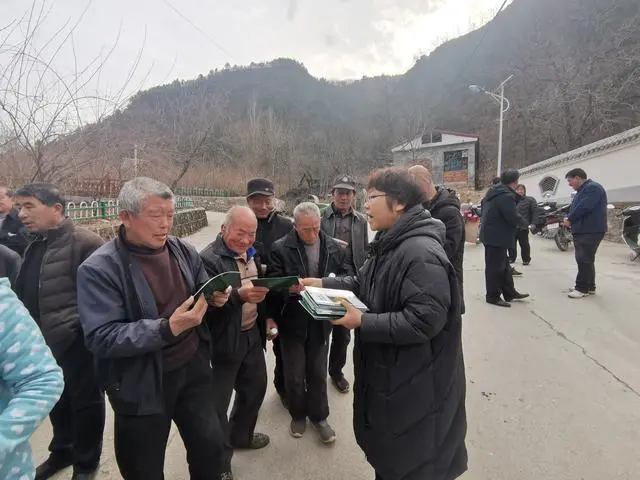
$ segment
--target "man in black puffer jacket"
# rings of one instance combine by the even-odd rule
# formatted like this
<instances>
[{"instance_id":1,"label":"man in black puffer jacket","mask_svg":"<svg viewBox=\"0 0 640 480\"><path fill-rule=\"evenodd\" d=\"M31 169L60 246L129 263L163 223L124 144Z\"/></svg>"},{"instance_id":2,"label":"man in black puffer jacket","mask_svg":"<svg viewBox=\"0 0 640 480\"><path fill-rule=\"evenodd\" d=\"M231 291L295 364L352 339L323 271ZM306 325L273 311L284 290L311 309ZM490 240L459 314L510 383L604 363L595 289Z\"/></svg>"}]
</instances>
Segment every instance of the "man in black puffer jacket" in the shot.
<instances>
[{"instance_id":1,"label":"man in black puffer jacket","mask_svg":"<svg viewBox=\"0 0 640 480\"><path fill-rule=\"evenodd\" d=\"M461 298L461 313L465 314L465 307L463 289L463 264L465 241L464 221L460 209L460 202L453 191L447 189L434 186L431 173L428 169L420 165L409 168L409 172L420 186L428 201L423 204L433 217L443 222L446 229L444 249L455 270L457 276Z\"/></svg>"},{"instance_id":2,"label":"man in black puffer jacket","mask_svg":"<svg viewBox=\"0 0 640 480\"><path fill-rule=\"evenodd\" d=\"M516 291L513 281L513 275L508 260L507 253L509 249L514 247L517 228L523 223L517 211L515 190L520 174L516 171L504 171L501 177L501 183L491 187L482 201L482 226L480 234L481 241L484 245L485 255L486 303L510 308L510 302L528 297L528 294L521 294Z\"/></svg>"},{"instance_id":3,"label":"man in black puffer jacket","mask_svg":"<svg viewBox=\"0 0 640 480\"><path fill-rule=\"evenodd\" d=\"M406 171L388 169L374 174L369 182L367 208L371 228L378 232L371 246L371 254L356 277L305 279L304 284L351 290L371 309L364 314L349 306L346 316L335 322L357 331L354 349L354 427L356 439L376 473L377 480L453 480L467 470L465 394L465 378L461 334L460 298L455 272L444 251L445 231L441 222L434 220L421 204L425 199L418 186Z\"/></svg>"},{"instance_id":4,"label":"man in black puffer jacket","mask_svg":"<svg viewBox=\"0 0 640 480\"><path fill-rule=\"evenodd\" d=\"M529 240L529 226L535 222L538 210L537 201L532 197L526 195L526 189L525 185L519 184L516 188L516 192L518 196L517 211L521 218L522 222L517 229L516 234L516 243L508 252L510 262L515 263L517 256L517 244L520 244L522 263L526 266L530 264L531 258L531 250Z\"/></svg>"}]
</instances>

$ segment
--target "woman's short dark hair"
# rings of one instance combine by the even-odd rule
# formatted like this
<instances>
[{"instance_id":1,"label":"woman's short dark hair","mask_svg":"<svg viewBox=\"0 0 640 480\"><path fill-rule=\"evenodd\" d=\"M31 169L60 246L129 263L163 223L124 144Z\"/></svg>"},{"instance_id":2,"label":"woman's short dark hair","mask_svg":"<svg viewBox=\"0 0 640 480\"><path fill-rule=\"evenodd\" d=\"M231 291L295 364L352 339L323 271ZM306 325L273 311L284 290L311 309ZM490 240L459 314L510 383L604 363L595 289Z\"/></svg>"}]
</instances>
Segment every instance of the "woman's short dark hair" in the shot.
<instances>
[{"instance_id":1,"label":"woman's short dark hair","mask_svg":"<svg viewBox=\"0 0 640 480\"><path fill-rule=\"evenodd\" d=\"M58 188L51 184L41 183L32 183L23 186L14 192L14 196L23 197L31 197L35 198L45 205L50 206L54 206L59 203L62 207L62 213L66 211L65 201L61 193Z\"/></svg>"},{"instance_id":2,"label":"woman's short dark hair","mask_svg":"<svg viewBox=\"0 0 640 480\"><path fill-rule=\"evenodd\" d=\"M579 168L576 168L571 170L566 174L565 178L567 179L571 178L578 177L584 180L588 179L587 178L587 174L583 169Z\"/></svg>"},{"instance_id":3,"label":"woman's short dark hair","mask_svg":"<svg viewBox=\"0 0 640 480\"><path fill-rule=\"evenodd\" d=\"M406 169L394 167L376 170L370 175L367 186L367 190L374 189L379 190L386 195L387 204L390 209L394 200L400 204L404 205L406 210L423 203L427 200L425 195L420 187Z\"/></svg>"}]
</instances>

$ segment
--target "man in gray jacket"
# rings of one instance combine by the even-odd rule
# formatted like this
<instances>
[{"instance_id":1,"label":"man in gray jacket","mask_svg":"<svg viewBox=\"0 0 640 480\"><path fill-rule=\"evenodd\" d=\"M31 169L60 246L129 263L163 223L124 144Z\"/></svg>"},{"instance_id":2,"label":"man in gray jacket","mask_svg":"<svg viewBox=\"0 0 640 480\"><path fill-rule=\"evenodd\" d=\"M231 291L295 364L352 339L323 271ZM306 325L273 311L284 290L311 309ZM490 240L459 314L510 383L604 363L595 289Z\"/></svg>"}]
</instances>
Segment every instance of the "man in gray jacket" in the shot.
<instances>
[{"instance_id":1,"label":"man in gray jacket","mask_svg":"<svg viewBox=\"0 0 640 480\"><path fill-rule=\"evenodd\" d=\"M322 214L321 228L324 233L338 241L346 251L346 258L355 273L364 264L368 242L368 223L366 217L353 208L357 182L351 176L345 175L338 178L332 188L332 203ZM332 340L329 358L329 374L336 389L342 393L348 393L351 388L342 371L346 363L348 345L351 337L350 331L342 326L332 326Z\"/></svg>"}]
</instances>

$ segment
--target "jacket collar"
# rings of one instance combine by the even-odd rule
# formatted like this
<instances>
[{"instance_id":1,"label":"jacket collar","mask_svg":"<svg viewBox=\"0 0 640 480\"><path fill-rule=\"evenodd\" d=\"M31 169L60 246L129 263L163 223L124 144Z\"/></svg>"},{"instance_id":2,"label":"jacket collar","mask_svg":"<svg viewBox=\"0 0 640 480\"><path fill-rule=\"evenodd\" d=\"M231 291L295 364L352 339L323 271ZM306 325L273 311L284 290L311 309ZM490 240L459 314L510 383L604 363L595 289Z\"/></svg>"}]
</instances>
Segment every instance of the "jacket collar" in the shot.
<instances>
[{"instance_id":1,"label":"jacket collar","mask_svg":"<svg viewBox=\"0 0 640 480\"><path fill-rule=\"evenodd\" d=\"M72 218L66 217L60 225L45 232L44 232L43 236L49 240L53 241L65 236L71 232L74 228L74 224Z\"/></svg>"},{"instance_id":2,"label":"jacket collar","mask_svg":"<svg viewBox=\"0 0 640 480\"><path fill-rule=\"evenodd\" d=\"M290 248L298 249L302 249L306 246L300 239L295 229L287 234L284 241L284 245ZM337 251L341 248L337 243L333 241L321 230L319 236L321 244L320 245L321 250L325 250L331 253Z\"/></svg>"}]
</instances>

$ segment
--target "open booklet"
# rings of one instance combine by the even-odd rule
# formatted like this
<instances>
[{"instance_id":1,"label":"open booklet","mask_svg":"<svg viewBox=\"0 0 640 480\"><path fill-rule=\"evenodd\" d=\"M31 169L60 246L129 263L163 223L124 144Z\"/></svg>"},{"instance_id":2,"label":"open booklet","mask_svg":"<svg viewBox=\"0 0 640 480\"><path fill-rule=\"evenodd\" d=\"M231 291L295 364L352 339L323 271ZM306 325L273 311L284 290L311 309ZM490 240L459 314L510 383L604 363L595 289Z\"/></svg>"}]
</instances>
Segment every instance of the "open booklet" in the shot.
<instances>
[{"instance_id":1,"label":"open booklet","mask_svg":"<svg viewBox=\"0 0 640 480\"><path fill-rule=\"evenodd\" d=\"M211 297L214 292L224 292L228 287L240 285L241 281L240 273L236 271L226 271L210 279L199 288L194 295L195 298L203 294L207 299Z\"/></svg>"},{"instance_id":2,"label":"open booklet","mask_svg":"<svg viewBox=\"0 0 640 480\"><path fill-rule=\"evenodd\" d=\"M369 310L367 306L357 298L357 297L352 291L312 287L307 287L300 295L300 304L315 320L333 320L342 317L347 311L340 301L344 300L350 303L360 311L365 312Z\"/></svg>"}]
</instances>

